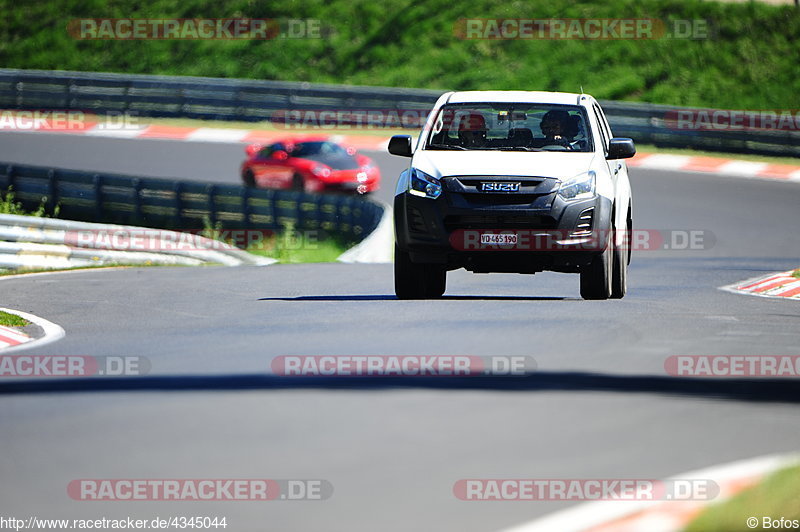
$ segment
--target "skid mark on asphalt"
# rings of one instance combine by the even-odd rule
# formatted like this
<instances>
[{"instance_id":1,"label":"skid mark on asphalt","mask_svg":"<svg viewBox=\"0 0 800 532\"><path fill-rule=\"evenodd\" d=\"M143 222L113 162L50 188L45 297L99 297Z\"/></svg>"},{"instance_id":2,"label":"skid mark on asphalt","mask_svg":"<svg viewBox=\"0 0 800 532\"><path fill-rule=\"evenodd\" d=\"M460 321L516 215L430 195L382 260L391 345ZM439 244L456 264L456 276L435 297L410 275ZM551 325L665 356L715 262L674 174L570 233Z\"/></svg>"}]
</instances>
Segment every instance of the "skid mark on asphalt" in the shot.
<instances>
[{"instance_id":1,"label":"skid mark on asphalt","mask_svg":"<svg viewBox=\"0 0 800 532\"><path fill-rule=\"evenodd\" d=\"M459 377L413 376L337 376L333 377L281 376L269 374L166 376L146 376L123 378L102 377L61 379L43 379L0 383L0 394L82 393L91 392L147 392L216 391L223 392L249 390L329 390L361 392L368 391L403 390L475 391L527 393L544 392L601 392L658 395L715 400L730 400L765 403L800 403L800 389L791 378L692 378L646 375L625 375L579 372L537 372L524 376L507 376L475 375Z\"/></svg>"}]
</instances>

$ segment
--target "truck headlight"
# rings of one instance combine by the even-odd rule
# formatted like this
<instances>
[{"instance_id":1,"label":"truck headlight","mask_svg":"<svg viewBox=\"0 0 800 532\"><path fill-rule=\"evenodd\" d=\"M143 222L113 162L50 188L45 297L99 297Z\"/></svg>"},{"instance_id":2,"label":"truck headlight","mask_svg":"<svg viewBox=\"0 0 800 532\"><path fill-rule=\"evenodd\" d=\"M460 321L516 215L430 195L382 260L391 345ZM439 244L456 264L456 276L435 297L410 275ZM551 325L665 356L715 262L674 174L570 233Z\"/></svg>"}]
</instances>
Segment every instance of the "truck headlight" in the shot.
<instances>
[{"instance_id":1,"label":"truck headlight","mask_svg":"<svg viewBox=\"0 0 800 532\"><path fill-rule=\"evenodd\" d=\"M596 174L593 170L564 181L557 194L566 200L585 199L594 197L595 193L595 188Z\"/></svg>"},{"instance_id":2,"label":"truck headlight","mask_svg":"<svg viewBox=\"0 0 800 532\"><path fill-rule=\"evenodd\" d=\"M441 182L437 179L417 169L412 169L410 173L409 188L408 192L414 195L434 199L438 198L441 194L442 190Z\"/></svg>"}]
</instances>

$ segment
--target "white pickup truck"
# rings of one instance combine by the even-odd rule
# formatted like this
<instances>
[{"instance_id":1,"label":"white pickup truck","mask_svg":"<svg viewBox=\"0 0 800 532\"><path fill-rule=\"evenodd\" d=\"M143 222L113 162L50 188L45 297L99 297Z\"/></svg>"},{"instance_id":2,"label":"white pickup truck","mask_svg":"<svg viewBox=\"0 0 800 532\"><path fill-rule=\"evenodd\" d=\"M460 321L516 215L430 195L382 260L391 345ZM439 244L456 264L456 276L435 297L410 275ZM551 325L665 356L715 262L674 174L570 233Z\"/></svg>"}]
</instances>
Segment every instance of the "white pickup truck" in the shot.
<instances>
[{"instance_id":1,"label":"white pickup truck","mask_svg":"<svg viewBox=\"0 0 800 532\"><path fill-rule=\"evenodd\" d=\"M410 165L399 177L394 203L396 240L395 259L395 291L400 299L437 298L445 292L447 271L462 268L478 273L501 272L530 273L549 271L580 273L580 292L584 299L622 298L625 294L630 251L627 242L632 226L632 197L625 160L636 153L631 138L614 138L602 110L594 98L585 94L515 91L450 92L440 97L415 143L409 135L394 135L389 144L389 153L410 158Z\"/></svg>"}]
</instances>

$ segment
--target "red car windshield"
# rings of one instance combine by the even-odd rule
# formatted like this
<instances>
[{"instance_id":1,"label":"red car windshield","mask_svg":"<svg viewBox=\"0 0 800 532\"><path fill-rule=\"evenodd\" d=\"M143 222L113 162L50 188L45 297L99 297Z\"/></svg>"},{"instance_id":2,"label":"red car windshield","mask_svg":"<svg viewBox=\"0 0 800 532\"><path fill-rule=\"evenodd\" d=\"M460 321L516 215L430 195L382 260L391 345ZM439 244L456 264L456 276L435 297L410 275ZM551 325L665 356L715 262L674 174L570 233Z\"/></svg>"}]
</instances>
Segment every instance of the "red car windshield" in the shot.
<instances>
[{"instance_id":1,"label":"red car windshield","mask_svg":"<svg viewBox=\"0 0 800 532\"><path fill-rule=\"evenodd\" d=\"M309 141L295 144L293 148L290 152L291 157L307 159L324 164L335 170L343 170L360 168L357 160L353 155L349 154L345 148L335 143L328 141Z\"/></svg>"},{"instance_id":2,"label":"red car windshield","mask_svg":"<svg viewBox=\"0 0 800 532\"><path fill-rule=\"evenodd\" d=\"M291 153L292 157L310 158L310 156L323 155L348 155L346 150L337 144L329 141L313 141L309 142L297 143Z\"/></svg>"}]
</instances>

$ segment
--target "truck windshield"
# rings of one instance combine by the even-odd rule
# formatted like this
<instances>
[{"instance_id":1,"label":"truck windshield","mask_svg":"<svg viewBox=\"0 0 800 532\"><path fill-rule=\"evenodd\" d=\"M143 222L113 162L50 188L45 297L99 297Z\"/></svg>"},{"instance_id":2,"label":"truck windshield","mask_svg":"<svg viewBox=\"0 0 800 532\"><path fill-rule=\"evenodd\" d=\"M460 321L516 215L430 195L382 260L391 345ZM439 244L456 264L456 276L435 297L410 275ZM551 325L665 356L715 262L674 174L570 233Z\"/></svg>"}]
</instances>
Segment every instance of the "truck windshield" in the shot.
<instances>
[{"instance_id":1,"label":"truck windshield","mask_svg":"<svg viewBox=\"0 0 800 532\"><path fill-rule=\"evenodd\" d=\"M593 151L591 133L584 108L580 106L519 103L472 103L444 105L439 111L428 138L426 149L435 150L490 150L513 151L567 151L588 152Z\"/></svg>"}]
</instances>

